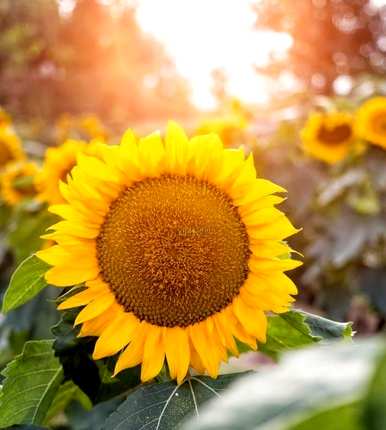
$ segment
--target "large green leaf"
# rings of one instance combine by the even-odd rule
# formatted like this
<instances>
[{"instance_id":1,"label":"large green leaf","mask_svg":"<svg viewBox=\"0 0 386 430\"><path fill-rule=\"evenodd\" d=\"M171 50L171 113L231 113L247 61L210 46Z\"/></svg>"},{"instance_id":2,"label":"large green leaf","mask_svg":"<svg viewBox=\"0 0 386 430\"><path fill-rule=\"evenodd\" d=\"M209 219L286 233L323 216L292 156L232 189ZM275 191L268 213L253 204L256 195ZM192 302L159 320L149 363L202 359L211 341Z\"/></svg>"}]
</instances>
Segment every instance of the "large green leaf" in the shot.
<instances>
[{"instance_id":1,"label":"large green leaf","mask_svg":"<svg viewBox=\"0 0 386 430\"><path fill-rule=\"evenodd\" d=\"M47 412L55 396L63 377L63 371L58 359L54 356L54 352L52 348L53 341L31 341L26 343L22 353L9 363L2 373L5 377L0 399L0 428L6 427L17 424L41 424L44 420Z\"/></svg>"},{"instance_id":2,"label":"large green leaf","mask_svg":"<svg viewBox=\"0 0 386 430\"><path fill-rule=\"evenodd\" d=\"M156 383L144 385L134 390L110 417L106 421L103 427L104 430L114 430L123 429L138 430L146 428L146 430L169 430L177 428L182 421L188 416L192 414L199 414L203 403L214 397L220 396L222 391L228 386L228 384L240 376L240 374L221 375L218 379L214 380L208 377L192 377L178 387L174 382Z\"/></svg>"},{"instance_id":3,"label":"large green leaf","mask_svg":"<svg viewBox=\"0 0 386 430\"><path fill-rule=\"evenodd\" d=\"M315 413L320 409L361 399L369 376L374 366L375 360L383 345L384 339L359 340L357 343L335 342L289 353L285 356L281 364L267 371L247 376L236 383L219 398L202 411L199 418L186 424L185 430L208 430L287 429L308 415Z\"/></svg>"},{"instance_id":4,"label":"large green leaf","mask_svg":"<svg viewBox=\"0 0 386 430\"><path fill-rule=\"evenodd\" d=\"M2 307L2 312L6 313L22 305L37 295L41 290L47 286L44 276L49 267L49 265L38 258L34 254L21 263L11 278L9 286L4 296Z\"/></svg>"}]
</instances>

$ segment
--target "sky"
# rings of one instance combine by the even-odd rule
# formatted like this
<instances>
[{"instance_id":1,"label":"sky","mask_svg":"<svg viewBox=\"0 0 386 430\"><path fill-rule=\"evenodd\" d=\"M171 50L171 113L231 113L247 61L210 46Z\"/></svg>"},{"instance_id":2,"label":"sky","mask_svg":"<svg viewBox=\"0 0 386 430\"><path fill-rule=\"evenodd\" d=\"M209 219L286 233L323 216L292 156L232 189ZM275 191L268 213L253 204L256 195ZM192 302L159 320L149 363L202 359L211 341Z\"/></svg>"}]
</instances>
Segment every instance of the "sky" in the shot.
<instances>
[{"instance_id":1,"label":"sky","mask_svg":"<svg viewBox=\"0 0 386 430\"><path fill-rule=\"evenodd\" d=\"M288 35L269 32L256 32L253 27L255 17L249 0L139 0L137 4L137 18L143 30L149 33L163 44L167 52L175 63L178 71L190 84L193 104L202 109L212 109L216 105L211 91L212 83L211 74L214 69L222 69L227 77L230 94L250 103L263 103L268 101L270 88L267 80L257 75L253 66L266 63L272 50L281 53L290 47L292 41Z\"/></svg>"},{"instance_id":2,"label":"sky","mask_svg":"<svg viewBox=\"0 0 386 430\"><path fill-rule=\"evenodd\" d=\"M169 56L175 64L178 71L187 81L191 89L192 103L202 110L209 110L215 108L215 100L211 91L213 70L221 69L227 78L227 88L231 96L235 96L246 102L265 104L269 99L272 85L267 79L257 75L253 67L266 64L272 51L281 56L292 44L290 36L271 32L259 32L254 29L255 14L250 6L259 0L242 0L120 0L130 5L136 4L138 22L143 30L162 43ZM64 14L71 13L76 0L59 0L60 11ZM112 0L99 0L108 5ZM292 85L290 80L283 85Z\"/></svg>"}]
</instances>

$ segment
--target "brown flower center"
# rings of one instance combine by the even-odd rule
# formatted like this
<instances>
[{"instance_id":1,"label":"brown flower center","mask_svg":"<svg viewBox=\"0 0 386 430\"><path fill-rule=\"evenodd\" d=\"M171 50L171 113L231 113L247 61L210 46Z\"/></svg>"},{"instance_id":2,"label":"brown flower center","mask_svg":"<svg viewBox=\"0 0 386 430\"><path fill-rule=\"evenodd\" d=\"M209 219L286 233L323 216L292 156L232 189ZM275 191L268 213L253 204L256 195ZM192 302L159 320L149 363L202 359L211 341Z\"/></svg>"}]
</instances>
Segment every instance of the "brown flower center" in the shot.
<instances>
[{"instance_id":1,"label":"brown flower center","mask_svg":"<svg viewBox=\"0 0 386 430\"><path fill-rule=\"evenodd\" d=\"M352 130L349 124L343 124L332 128L328 128L324 126L320 127L317 138L325 144L332 145L340 144L345 142L349 140L352 136Z\"/></svg>"},{"instance_id":2,"label":"brown flower center","mask_svg":"<svg viewBox=\"0 0 386 430\"><path fill-rule=\"evenodd\" d=\"M226 307L238 293L248 275L249 243L246 229L229 197L215 186L191 177L163 176L159 178L149 178L139 182L124 191L111 206L97 240L97 255L103 278L110 286L118 301L126 311L132 312L139 318L155 325L171 327L177 326L185 327L203 320Z\"/></svg>"}]
</instances>

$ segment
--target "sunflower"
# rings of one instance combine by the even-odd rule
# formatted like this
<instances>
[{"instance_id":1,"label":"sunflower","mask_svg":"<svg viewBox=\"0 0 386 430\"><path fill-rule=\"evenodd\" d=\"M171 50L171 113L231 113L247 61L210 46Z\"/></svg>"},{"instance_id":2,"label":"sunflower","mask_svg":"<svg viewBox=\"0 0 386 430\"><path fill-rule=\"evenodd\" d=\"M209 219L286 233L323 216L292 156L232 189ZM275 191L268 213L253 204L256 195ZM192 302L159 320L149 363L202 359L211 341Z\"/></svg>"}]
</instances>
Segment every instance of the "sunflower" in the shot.
<instances>
[{"instance_id":1,"label":"sunflower","mask_svg":"<svg viewBox=\"0 0 386 430\"><path fill-rule=\"evenodd\" d=\"M92 155L97 155L100 142L96 140L89 143L79 140L67 140L60 147L47 148L45 155L43 166L41 170L36 177L36 186L39 192L38 198L42 201L52 204L63 203L64 201L59 189L59 182L66 180L67 176L76 163L77 155L82 152Z\"/></svg>"},{"instance_id":2,"label":"sunflower","mask_svg":"<svg viewBox=\"0 0 386 430\"><path fill-rule=\"evenodd\" d=\"M200 135L205 134L212 133L216 133L220 138L225 146L229 147L238 145L241 141L243 137L243 132L246 127L246 122L242 118L234 116L225 116L221 117L216 117L203 120L198 127L196 133Z\"/></svg>"},{"instance_id":3,"label":"sunflower","mask_svg":"<svg viewBox=\"0 0 386 430\"><path fill-rule=\"evenodd\" d=\"M37 172L37 167L34 163L25 161L18 161L20 162L9 163L6 167L1 177L0 184L1 182L1 195L3 200L8 204L12 206L18 203L25 198L30 198L36 195L36 189L34 185L33 179Z\"/></svg>"},{"instance_id":4,"label":"sunflower","mask_svg":"<svg viewBox=\"0 0 386 430\"><path fill-rule=\"evenodd\" d=\"M81 117L80 117L78 122L79 128L88 138L107 139L107 132L105 128L99 119L96 115L86 115Z\"/></svg>"},{"instance_id":5,"label":"sunflower","mask_svg":"<svg viewBox=\"0 0 386 430\"><path fill-rule=\"evenodd\" d=\"M10 116L5 110L0 107L0 127L7 126L11 125L12 121L11 117Z\"/></svg>"},{"instance_id":6,"label":"sunflower","mask_svg":"<svg viewBox=\"0 0 386 430\"><path fill-rule=\"evenodd\" d=\"M206 372L213 377L217 376L220 363L227 360L228 353L239 355L236 339L256 350L256 341L265 342L267 327L266 312L285 312L294 299L290 296L297 293L295 284L283 273L301 264L290 258L290 249L283 240L297 231L284 214L274 207L284 199L274 194L286 191L268 180L257 178L252 156L246 159L241 150L224 149L217 135L213 134L187 138L183 130L176 123L169 123L164 141L155 133L137 141L131 131L125 134L120 145L109 149L101 159L80 154L67 184L62 183L60 187L67 204L51 206L50 210L64 219L51 228L52 232L44 237L57 241L56 245L37 254L52 267L45 274L50 284L62 287L85 283L86 288L61 302L59 310L82 306L74 325L81 325L80 336L98 336L92 358L98 359L120 353L114 373L142 363L141 377L144 382L159 374L166 358L171 378L182 382L190 366L200 373Z\"/></svg>"},{"instance_id":7,"label":"sunflower","mask_svg":"<svg viewBox=\"0 0 386 430\"><path fill-rule=\"evenodd\" d=\"M5 125L0 126L0 171L9 163L19 160L23 160L26 157L22 148L22 144L20 140L12 128L12 127Z\"/></svg>"},{"instance_id":8,"label":"sunflower","mask_svg":"<svg viewBox=\"0 0 386 430\"><path fill-rule=\"evenodd\" d=\"M358 149L356 145L357 140L353 128L353 117L350 113L344 112L331 112L329 113L312 113L309 117L305 126L301 132L301 137L304 150L312 156L328 163L333 164L342 160L354 149Z\"/></svg>"},{"instance_id":9,"label":"sunflower","mask_svg":"<svg viewBox=\"0 0 386 430\"><path fill-rule=\"evenodd\" d=\"M375 97L365 102L358 110L356 116L356 130L359 137L369 142L380 146L386 150L386 97Z\"/></svg>"}]
</instances>

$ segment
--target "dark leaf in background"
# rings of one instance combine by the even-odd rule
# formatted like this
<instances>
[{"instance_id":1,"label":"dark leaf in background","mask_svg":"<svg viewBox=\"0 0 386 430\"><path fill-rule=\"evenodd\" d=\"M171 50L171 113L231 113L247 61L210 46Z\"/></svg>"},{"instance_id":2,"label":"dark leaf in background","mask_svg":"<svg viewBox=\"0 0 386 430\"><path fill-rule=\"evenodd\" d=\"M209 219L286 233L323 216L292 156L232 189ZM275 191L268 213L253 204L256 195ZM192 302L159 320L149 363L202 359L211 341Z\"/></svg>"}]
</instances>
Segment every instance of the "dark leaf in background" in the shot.
<instances>
[{"instance_id":1,"label":"dark leaf in background","mask_svg":"<svg viewBox=\"0 0 386 430\"><path fill-rule=\"evenodd\" d=\"M79 403L73 403L66 409L66 415L72 430L101 430L104 422L119 406L124 400L124 396L118 396L118 397L99 403L93 407L90 411L86 411Z\"/></svg>"},{"instance_id":2,"label":"dark leaf in background","mask_svg":"<svg viewBox=\"0 0 386 430\"><path fill-rule=\"evenodd\" d=\"M102 360L94 361L91 356L95 343L95 338L89 337L82 338L76 337L80 329L72 327L78 310L74 310L63 312L61 321L52 329L55 339L54 348L64 368L65 378L71 380L83 391L87 394L94 403L105 401L117 396L126 391L139 385L140 381L140 368L139 366L125 370L113 378L112 376L116 358L110 357Z\"/></svg>"},{"instance_id":3,"label":"dark leaf in background","mask_svg":"<svg viewBox=\"0 0 386 430\"><path fill-rule=\"evenodd\" d=\"M47 426L54 417L63 412L71 402L78 402L85 411L92 409L92 404L90 400L82 391L82 390L71 381L66 381L61 385L57 391L55 396L45 417L44 422Z\"/></svg>"},{"instance_id":4,"label":"dark leaf in background","mask_svg":"<svg viewBox=\"0 0 386 430\"><path fill-rule=\"evenodd\" d=\"M58 357L63 367L66 380L71 380L94 402L96 398L100 384L100 379L97 364L92 360L91 355L95 341L93 338L76 338L80 328L74 328L73 324L76 316L77 310L73 310L62 314L62 318L57 325L52 328L52 332L55 337L54 348L56 356Z\"/></svg>"},{"instance_id":5,"label":"dark leaf in background","mask_svg":"<svg viewBox=\"0 0 386 430\"><path fill-rule=\"evenodd\" d=\"M386 269L382 268L377 269L375 268L370 269L368 268L363 268L360 272L360 279L359 277L360 288L368 297L371 304L385 319L386 317Z\"/></svg>"}]
</instances>

